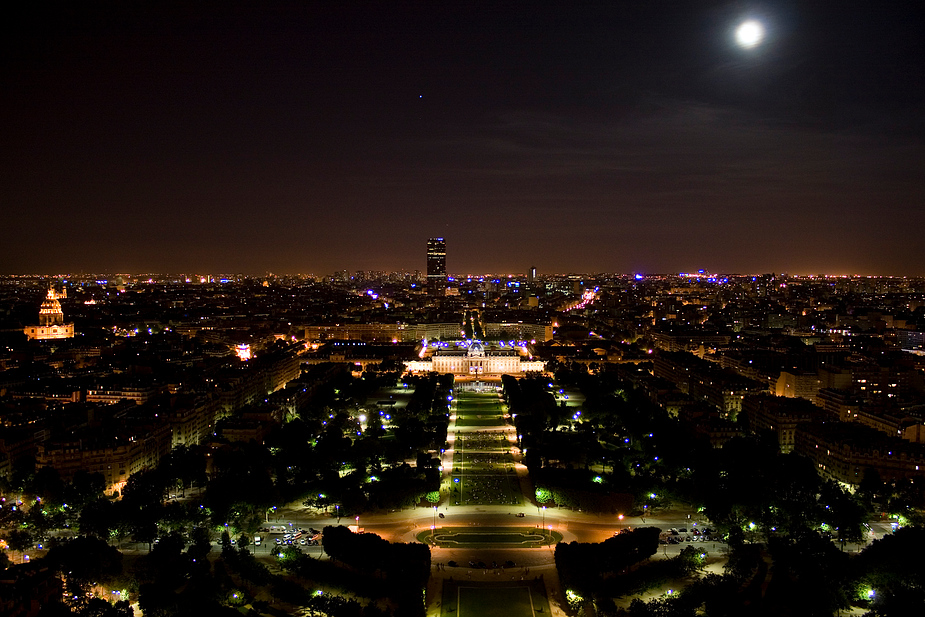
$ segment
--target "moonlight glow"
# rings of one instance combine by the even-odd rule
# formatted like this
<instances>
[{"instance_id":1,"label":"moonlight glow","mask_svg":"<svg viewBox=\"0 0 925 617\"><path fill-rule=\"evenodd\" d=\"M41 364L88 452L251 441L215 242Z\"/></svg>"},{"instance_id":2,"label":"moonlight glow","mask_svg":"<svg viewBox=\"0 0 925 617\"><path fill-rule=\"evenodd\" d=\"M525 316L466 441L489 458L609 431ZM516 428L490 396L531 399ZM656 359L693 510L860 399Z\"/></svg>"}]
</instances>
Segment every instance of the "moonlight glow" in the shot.
<instances>
[{"instance_id":1,"label":"moonlight glow","mask_svg":"<svg viewBox=\"0 0 925 617\"><path fill-rule=\"evenodd\" d=\"M755 46L763 40L764 32L764 28L758 21L750 20L741 24L737 29L735 34L738 44L746 48L750 48Z\"/></svg>"}]
</instances>

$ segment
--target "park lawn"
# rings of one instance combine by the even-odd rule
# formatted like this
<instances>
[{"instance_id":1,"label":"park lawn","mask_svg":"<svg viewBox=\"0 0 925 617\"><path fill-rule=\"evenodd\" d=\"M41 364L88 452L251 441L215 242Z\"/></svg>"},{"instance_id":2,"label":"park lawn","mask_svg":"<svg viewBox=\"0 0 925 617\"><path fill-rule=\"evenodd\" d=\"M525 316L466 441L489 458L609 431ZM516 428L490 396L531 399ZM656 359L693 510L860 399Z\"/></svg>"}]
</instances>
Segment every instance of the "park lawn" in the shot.
<instances>
[{"instance_id":1,"label":"park lawn","mask_svg":"<svg viewBox=\"0 0 925 617\"><path fill-rule=\"evenodd\" d=\"M534 613L530 589L526 587L509 587L493 588L461 587L458 592L458 617L533 617Z\"/></svg>"},{"instance_id":2,"label":"park lawn","mask_svg":"<svg viewBox=\"0 0 925 617\"><path fill-rule=\"evenodd\" d=\"M492 427L505 425L504 419L501 416L489 417L484 416L480 418L476 417L468 418L470 417L463 418L457 417L456 424L459 427L471 427L475 426L484 427Z\"/></svg>"},{"instance_id":3,"label":"park lawn","mask_svg":"<svg viewBox=\"0 0 925 617\"><path fill-rule=\"evenodd\" d=\"M550 611L548 601L545 595L545 585L541 579L527 581L506 583L480 583L445 581L443 587L441 617L534 617L534 615L548 615Z\"/></svg>"},{"instance_id":4,"label":"park lawn","mask_svg":"<svg viewBox=\"0 0 925 617\"><path fill-rule=\"evenodd\" d=\"M511 447L511 443L507 438L500 436L493 439L486 439L483 437L470 437L463 433L457 434L458 449L474 450L481 451L510 451Z\"/></svg>"},{"instance_id":5,"label":"park lawn","mask_svg":"<svg viewBox=\"0 0 925 617\"><path fill-rule=\"evenodd\" d=\"M505 471L498 471L487 474L476 474L462 475L460 469L454 469L453 486L450 496L451 504L456 505L523 505L523 500L519 480L513 470ZM481 484L480 480L497 480L499 486L491 487ZM482 494L480 498L472 498L473 494ZM460 497L464 497L462 501L458 501Z\"/></svg>"},{"instance_id":6,"label":"park lawn","mask_svg":"<svg viewBox=\"0 0 925 617\"><path fill-rule=\"evenodd\" d=\"M562 538L561 534L555 531L551 531L544 535L541 529L530 527L491 527L481 528L459 527L446 527L433 530L425 530L419 533L416 539L420 542L430 544L434 541L433 534L436 533L436 544L443 548L539 548L560 542Z\"/></svg>"}]
</instances>

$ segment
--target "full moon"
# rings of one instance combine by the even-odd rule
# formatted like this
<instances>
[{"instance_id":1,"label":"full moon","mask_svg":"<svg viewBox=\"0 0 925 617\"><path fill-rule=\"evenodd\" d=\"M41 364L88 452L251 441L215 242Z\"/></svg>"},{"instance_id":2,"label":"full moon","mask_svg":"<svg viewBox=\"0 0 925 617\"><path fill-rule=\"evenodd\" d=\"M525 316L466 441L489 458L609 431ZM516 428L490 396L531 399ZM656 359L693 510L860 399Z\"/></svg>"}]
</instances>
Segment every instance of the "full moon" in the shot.
<instances>
[{"instance_id":1,"label":"full moon","mask_svg":"<svg viewBox=\"0 0 925 617\"><path fill-rule=\"evenodd\" d=\"M755 46L763 40L764 32L764 28L758 21L750 20L742 23L736 30L735 36L739 45L746 48L750 48Z\"/></svg>"}]
</instances>

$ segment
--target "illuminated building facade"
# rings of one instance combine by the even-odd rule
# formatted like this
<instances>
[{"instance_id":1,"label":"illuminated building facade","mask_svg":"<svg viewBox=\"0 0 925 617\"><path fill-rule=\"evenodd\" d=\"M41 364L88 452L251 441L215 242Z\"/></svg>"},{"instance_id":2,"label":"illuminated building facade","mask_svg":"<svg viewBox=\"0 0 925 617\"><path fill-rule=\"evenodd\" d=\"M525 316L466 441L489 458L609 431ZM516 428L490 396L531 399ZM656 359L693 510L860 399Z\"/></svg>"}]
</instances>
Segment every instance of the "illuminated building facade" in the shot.
<instances>
[{"instance_id":1,"label":"illuminated building facade","mask_svg":"<svg viewBox=\"0 0 925 617\"><path fill-rule=\"evenodd\" d=\"M461 333L461 324L454 322L421 324L387 323L353 323L306 326L304 336L307 341L316 342L323 342L333 340L345 340L395 342L418 342L422 340L439 338L444 340L458 338Z\"/></svg>"},{"instance_id":2,"label":"illuminated building facade","mask_svg":"<svg viewBox=\"0 0 925 617\"><path fill-rule=\"evenodd\" d=\"M446 285L447 281L446 268L446 244L444 238L441 237L437 238L430 238L428 241L427 254L427 289L429 295L442 296L446 294Z\"/></svg>"},{"instance_id":3,"label":"illuminated building facade","mask_svg":"<svg viewBox=\"0 0 925 617\"><path fill-rule=\"evenodd\" d=\"M485 344L479 341L473 341L463 349L445 348L443 343L434 343L440 347L422 349L420 360L405 361L406 369L411 372L425 373L432 372L479 376L487 375L520 374L528 372L541 372L545 370L545 363L530 356L525 346L503 348L491 344L487 350Z\"/></svg>"},{"instance_id":4,"label":"illuminated building facade","mask_svg":"<svg viewBox=\"0 0 925 617\"><path fill-rule=\"evenodd\" d=\"M39 317L39 324L25 327L24 332L28 339L38 340L74 338L74 323L64 323L64 317L59 298L66 298L66 290L59 294L51 286L40 308Z\"/></svg>"},{"instance_id":5,"label":"illuminated building facade","mask_svg":"<svg viewBox=\"0 0 925 617\"><path fill-rule=\"evenodd\" d=\"M71 480L80 470L103 475L106 495L112 495L123 490L130 475L143 470L155 468L163 456L171 451L171 429L167 422L134 432L126 429L117 435L94 436L88 435L81 439L48 440L38 445L36 455L37 468L53 467L63 479Z\"/></svg>"},{"instance_id":6,"label":"illuminated building facade","mask_svg":"<svg viewBox=\"0 0 925 617\"><path fill-rule=\"evenodd\" d=\"M419 342L423 340L455 340L463 334L461 323L451 322L438 323L409 324L401 323L352 323L306 326L304 330L304 337L307 341L321 343L334 340L343 340L395 342ZM484 324L486 338L548 341L553 339L553 326L549 324L540 324L501 322L495 323L489 322Z\"/></svg>"},{"instance_id":7,"label":"illuminated building facade","mask_svg":"<svg viewBox=\"0 0 925 617\"><path fill-rule=\"evenodd\" d=\"M852 422L814 422L801 424L796 432L794 451L812 461L822 477L844 484L853 490L859 486L868 470L875 470L884 482L907 480L913 482L920 479L925 471L925 445L909 442L900 438L887 436L874 429Z\"/></svg>"}]
</instances>

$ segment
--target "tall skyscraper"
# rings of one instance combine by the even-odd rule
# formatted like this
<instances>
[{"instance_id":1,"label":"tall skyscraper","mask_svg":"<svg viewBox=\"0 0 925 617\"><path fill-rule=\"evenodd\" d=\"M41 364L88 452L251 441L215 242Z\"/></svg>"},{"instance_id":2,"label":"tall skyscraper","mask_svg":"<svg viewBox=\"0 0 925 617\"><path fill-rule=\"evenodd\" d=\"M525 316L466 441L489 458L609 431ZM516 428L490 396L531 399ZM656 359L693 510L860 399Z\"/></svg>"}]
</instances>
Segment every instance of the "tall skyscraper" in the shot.
<instances>
[{"instance_id":1,"label":"tall skyscraper","mask_svg":"<svg viewBox=\"0 0 925 617\"><path fill-rule=\"evenodd\" d=\"M427 255L427 288L428 294L436 296L445 296L447 279L446 272L446 244L444 238L439 238L431 238L428 240Z\"/></svg>"}]
</instances>

